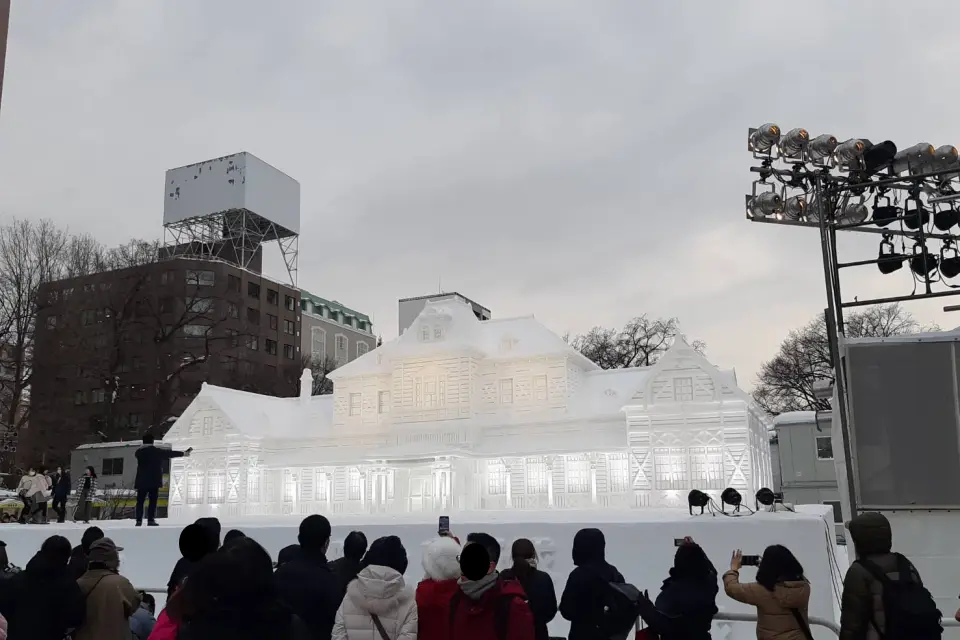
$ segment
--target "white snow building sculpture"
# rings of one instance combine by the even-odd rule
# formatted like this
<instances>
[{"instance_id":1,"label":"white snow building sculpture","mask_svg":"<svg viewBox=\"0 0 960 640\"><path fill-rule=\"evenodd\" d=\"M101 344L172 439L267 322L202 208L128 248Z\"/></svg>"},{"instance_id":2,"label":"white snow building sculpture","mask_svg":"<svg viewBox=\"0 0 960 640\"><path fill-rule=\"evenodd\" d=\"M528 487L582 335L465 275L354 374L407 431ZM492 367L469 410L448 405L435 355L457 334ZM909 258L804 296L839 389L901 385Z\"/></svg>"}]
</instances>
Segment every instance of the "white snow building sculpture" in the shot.
<instances>
[{"instance_id":1,"label":"white snow building sculpture","mask_svg":"<svg viewBox=\"0 0 960 640\"><path fill-rule=\"evenodd\" d=\"M400 337L332 372L334 394L311 397L309 373L305 372L300 398L271 397L206 385L163 440L178 448L195 447L193 457L173 460L169 503L171 517L274 515L278 514L447 512L459 510L606 508L686 505L686 493L694 487L716 495L730 485L747 497L772 481L767 416L737 385L733 373L719 370L679 338L654 367L603 371L532 317L478 321L467 305L449 299L428 303L412 327Z\"/></svg>"}]
</instances>

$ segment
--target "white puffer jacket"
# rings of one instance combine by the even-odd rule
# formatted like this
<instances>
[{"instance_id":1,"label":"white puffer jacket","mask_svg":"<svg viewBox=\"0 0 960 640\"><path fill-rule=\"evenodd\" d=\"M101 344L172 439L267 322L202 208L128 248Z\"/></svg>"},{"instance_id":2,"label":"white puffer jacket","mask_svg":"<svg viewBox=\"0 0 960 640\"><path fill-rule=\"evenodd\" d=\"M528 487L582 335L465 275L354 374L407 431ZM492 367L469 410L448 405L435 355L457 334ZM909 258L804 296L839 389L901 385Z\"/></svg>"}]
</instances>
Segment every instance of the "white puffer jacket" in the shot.
<instances>
[{"instance_id":1,"label":"white puffer jacket","mask_svg":"<svg viewBox=\"0 0 960 640\"><path fill-rule=\"evenodd\" d=\"M390 640L417 640L418 618L414 591L406 587L403 576L392 568L375 565L370 565L360 571L356 579L350 582L344 599L336 614L331 640L383 640L370 615L377 614Z\"/></svg>"}]
</instances>

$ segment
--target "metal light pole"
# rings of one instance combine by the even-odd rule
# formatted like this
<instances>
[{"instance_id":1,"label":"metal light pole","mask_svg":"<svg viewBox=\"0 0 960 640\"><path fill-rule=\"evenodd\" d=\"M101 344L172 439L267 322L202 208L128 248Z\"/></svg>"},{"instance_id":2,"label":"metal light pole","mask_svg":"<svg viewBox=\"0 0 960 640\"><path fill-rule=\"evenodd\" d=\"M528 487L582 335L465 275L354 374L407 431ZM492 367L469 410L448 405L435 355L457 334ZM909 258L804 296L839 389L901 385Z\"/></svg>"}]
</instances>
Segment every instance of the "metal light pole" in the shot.
<instances>
[{"instance_id":1,"label":"metal light pole","mask_svg":"<svg viewBox=\"0 0 960 640\"><path fill-rule=\"evenodd\" d=\"M0 105L2 105L2 94L6 51L7 45L9 22L9 18L11 6L11 0L0 0Z\"/></svg>"}]
</instances>

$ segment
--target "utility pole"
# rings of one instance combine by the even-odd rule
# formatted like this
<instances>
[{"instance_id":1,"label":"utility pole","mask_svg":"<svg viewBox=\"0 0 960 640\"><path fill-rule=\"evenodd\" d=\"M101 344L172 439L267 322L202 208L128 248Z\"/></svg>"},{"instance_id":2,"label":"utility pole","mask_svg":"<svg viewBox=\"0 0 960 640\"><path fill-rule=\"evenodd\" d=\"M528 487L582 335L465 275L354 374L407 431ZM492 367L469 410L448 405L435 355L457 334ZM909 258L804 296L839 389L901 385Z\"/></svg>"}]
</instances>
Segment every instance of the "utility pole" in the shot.
<instances>
[{"instance_id":1,"label":"utility pole","mask_svg":"<svg viewBox=\"0 0 960 640\"><path fill-rule=\"evenodd\" d=\"M6 51L11 3L11 0L0 0L0 104L2 104L2 94Z\"/></svg>"}]
</instances>

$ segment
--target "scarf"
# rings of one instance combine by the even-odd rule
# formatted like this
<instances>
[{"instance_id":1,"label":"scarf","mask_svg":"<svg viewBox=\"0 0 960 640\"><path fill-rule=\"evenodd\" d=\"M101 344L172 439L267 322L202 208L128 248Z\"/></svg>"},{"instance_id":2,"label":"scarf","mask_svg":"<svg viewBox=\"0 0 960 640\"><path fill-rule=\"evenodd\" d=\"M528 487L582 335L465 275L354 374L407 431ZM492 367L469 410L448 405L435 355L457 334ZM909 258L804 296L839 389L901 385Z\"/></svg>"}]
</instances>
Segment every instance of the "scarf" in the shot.
<instances>
[{"instance_id":1,"label":"scarf","mask_svg":"<svg viewBox=\"0 0 960 640\"><path fill-rule=\"evenodd\" d=\"M495 586L499 578L499 573L495 571L476 581L464 580L460 583L460 590L469 598L474 601L478 601L485 593Z\"/></svg>"}]
</instances>

